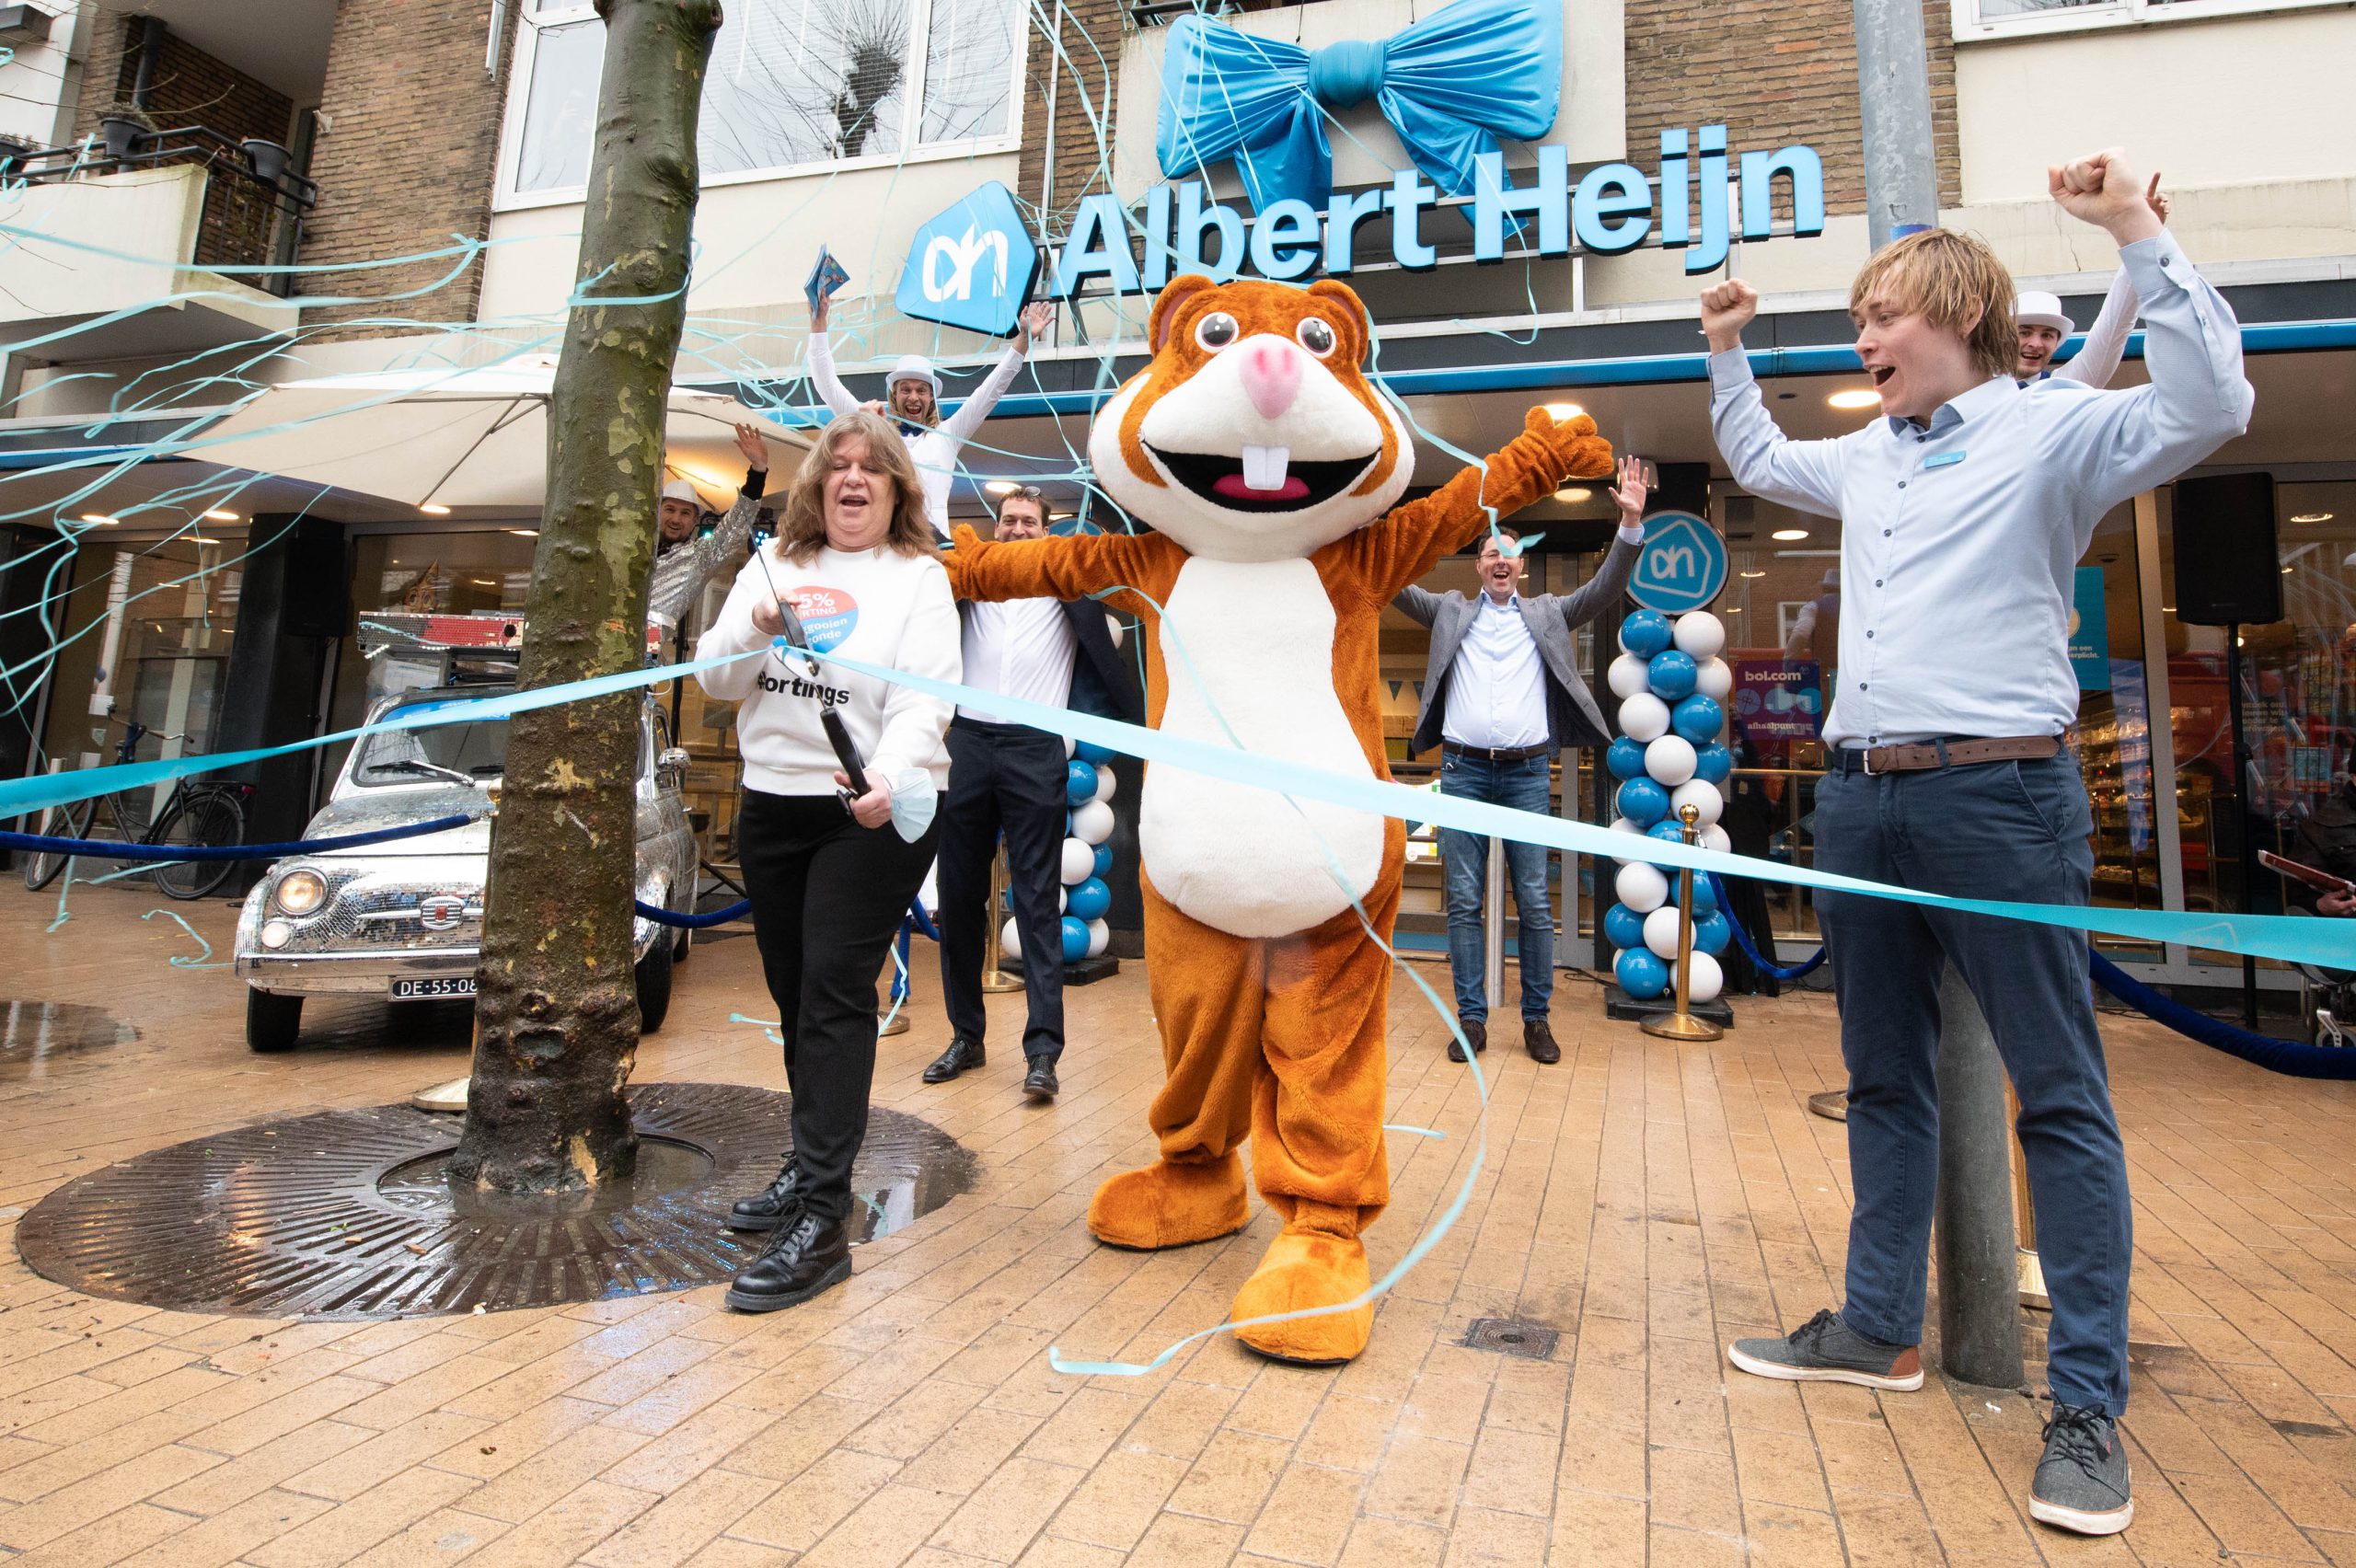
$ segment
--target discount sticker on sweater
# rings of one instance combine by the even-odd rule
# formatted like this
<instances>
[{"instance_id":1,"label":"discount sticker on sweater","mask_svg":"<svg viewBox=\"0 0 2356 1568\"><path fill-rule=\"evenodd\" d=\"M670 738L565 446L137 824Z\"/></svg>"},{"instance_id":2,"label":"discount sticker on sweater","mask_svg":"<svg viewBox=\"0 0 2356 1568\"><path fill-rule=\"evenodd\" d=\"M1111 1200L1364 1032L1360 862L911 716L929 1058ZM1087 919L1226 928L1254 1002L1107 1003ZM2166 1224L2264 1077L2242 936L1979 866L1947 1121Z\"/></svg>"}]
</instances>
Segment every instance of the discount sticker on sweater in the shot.
<instances>
[{"instance_id":1,"label":"discount sticker on sweater","mask_svg":"<svg viewBox=\"0 0 2356 1568\"><path fill-rule=\"evenodd\" d=\"M811 650L823 653L834 651L849 639L859 621L859 607L853 596L841 589L819 586L801 586L788 591L787 599L806 633Z\"/></svg>"}]
</instances>

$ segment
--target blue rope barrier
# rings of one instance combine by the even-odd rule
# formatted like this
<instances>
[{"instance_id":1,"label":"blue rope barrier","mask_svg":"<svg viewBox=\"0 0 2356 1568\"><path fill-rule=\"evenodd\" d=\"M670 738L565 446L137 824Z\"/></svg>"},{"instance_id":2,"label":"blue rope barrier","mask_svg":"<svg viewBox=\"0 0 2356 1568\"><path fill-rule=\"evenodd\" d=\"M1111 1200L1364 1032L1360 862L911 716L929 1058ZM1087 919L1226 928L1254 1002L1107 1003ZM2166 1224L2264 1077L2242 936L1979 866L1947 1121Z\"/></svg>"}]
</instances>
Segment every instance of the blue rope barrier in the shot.
<instances>
[{"instance_id":1,"label":"blue rope barrier","mask_svg":"<svg viewBox=\"0 0 2356 1568\"><path fill-rule=\"evenodd\" d=\"M637 900L632 901L636 915L664 926L701 929L735 920L747 915L751 907L749 898L709 913L696 914L675 912Z\"/></svg>"},{"instance_id":2,"label":"blue rope barrier","mask_svg":"<svg viewBox=\"0 0 2356 1568\"><path fill-rule=\"evenodd\" d=\"M2254 1033L2202 1014L2131 978L2099 953L2089 950L2092 977L2114 997L2177 1032L2269 1070L2285 1075L2321 1079L2356 1080L2356 1049L2321 1047Z\"/></svg>"},{"instance_id":3,"label":"blue rope barrier","mask_svg":"<svg viewBox=\"0 0 2356 1568\"><path fill-rule=\"evenodd\" d=\"M0 831L0 847L87 858L167 862L260 859L333 851L421 836L463 826L478 819L468 815L455 815L413 824L329 838L270 844L215 846L143 844L124 841L75 839Z\"/></svg>"},{"instance_id":4,"label":"blue rope barrier","mask_svg":"<svg viewBox=\"0 0 2356 1568\"><path fill-rule=\"evenodd\" d=\"M1751 963L1762 974L1779 982L1796 981L1824 963L1829 949L1821 945L1814 954L1797 965L1786 967L1772 963L1762 956L1740 920L1737 918L1720 874L1714 871L1705 871L1714 894L1738 943Z\"/></svg>"}]
</instances>

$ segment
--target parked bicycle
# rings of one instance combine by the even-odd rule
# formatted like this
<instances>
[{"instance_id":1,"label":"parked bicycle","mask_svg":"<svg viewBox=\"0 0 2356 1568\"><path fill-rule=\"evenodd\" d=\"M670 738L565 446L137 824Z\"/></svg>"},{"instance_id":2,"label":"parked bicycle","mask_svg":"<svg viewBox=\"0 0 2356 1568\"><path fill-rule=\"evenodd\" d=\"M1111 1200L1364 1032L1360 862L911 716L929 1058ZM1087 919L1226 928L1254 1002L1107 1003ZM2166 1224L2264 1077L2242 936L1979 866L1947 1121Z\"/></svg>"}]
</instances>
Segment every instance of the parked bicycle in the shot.
<instances>
[{"instance_id":1,"label":"parked bicycle","mask_svg":"<svg viewBox=\"0 0 2356 1568\"><path fill-rule=\"evenodd\" d=\"M146 790L110 791L86 800L47 808L33 831L42 836L164 846L224 847L243 843L246 826L245 801L254 790L249 783L179 780L151 821L140 804L153 793ZM210 894L227 881L238 862L229 859L160 862L149 873L157 888L175 900L197 900ZM37 892L52 882L72 857L60 852L27 851L22 870L27 888ZM189 737L149 729L136 721L114 717L126 732L116 748L116 763L133 763L138 744L148 736L185 742Z\"/></svg>"}]
</instances>

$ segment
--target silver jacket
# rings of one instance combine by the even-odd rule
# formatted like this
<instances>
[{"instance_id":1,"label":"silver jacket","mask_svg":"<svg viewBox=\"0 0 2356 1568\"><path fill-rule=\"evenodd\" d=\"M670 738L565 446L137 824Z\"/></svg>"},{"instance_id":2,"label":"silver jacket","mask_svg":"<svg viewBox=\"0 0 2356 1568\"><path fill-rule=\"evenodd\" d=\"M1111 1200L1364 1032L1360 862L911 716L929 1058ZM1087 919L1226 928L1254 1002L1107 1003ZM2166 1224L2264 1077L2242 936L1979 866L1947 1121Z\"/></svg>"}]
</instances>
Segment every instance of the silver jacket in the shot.
<instances>
[{"instance_id":1,"label":"silver jacket","mask_svg":"<svg viewBox=\"0 0 2356 1568\"><path fill-rule=\"evenodd\" d=\"M693 538L659 554L653 568L648 605L648 620L675 632L706 584L744 553L762 501L741 493L710 536Z\"/></svg>"}]
</instances>

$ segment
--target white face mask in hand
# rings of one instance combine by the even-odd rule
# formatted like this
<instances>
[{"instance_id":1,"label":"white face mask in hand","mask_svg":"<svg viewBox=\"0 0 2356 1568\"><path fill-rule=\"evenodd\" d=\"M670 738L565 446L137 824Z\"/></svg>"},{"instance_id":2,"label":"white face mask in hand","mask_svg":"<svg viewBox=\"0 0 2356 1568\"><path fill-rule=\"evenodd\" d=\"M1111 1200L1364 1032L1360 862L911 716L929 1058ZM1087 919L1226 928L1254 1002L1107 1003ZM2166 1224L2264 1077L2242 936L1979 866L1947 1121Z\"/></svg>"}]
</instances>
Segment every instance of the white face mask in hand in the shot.
<instances>
[{"instance_id":1,"label":"white face mask in hand","mask_svg":"<svg viewBox=\"0 0 2356 1568\"><path fill-rule=\"evenodd\" d=\"M934 820L939 793L930 773L918 767L897 769L884 781L892 800L892 824L904 842L914 843L922 836Z\"/></svg>"}]
</instances>

